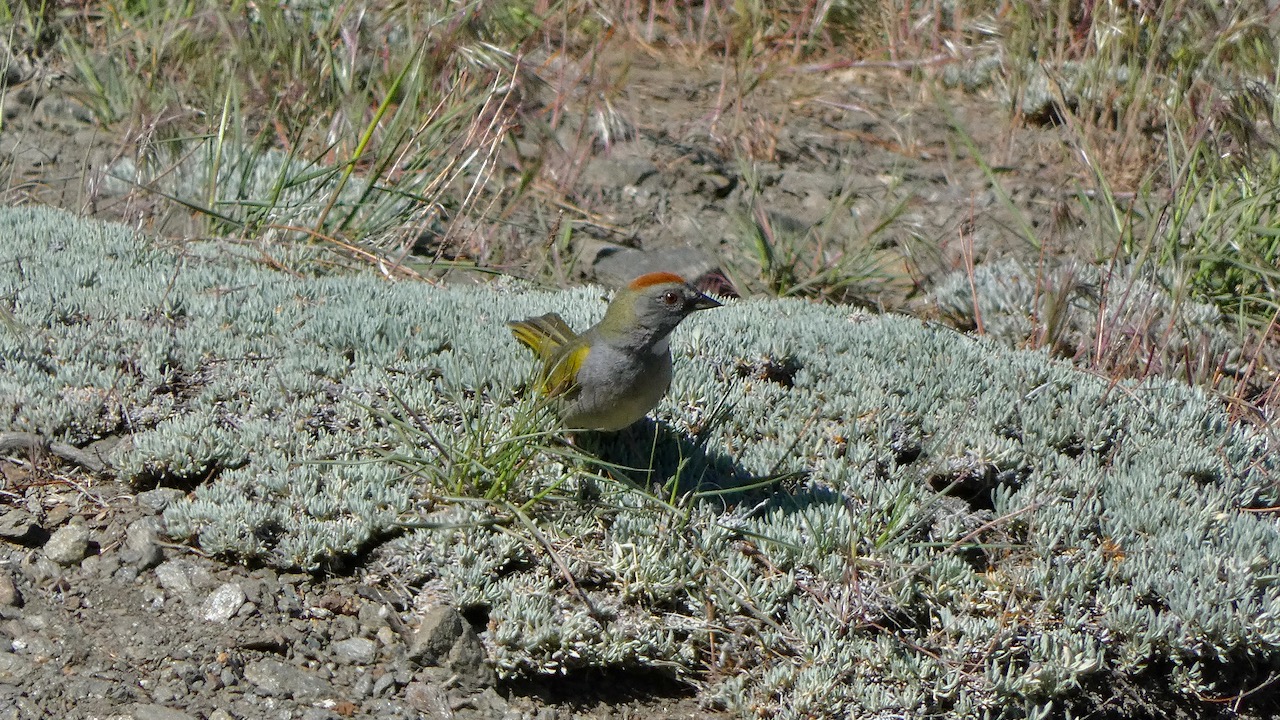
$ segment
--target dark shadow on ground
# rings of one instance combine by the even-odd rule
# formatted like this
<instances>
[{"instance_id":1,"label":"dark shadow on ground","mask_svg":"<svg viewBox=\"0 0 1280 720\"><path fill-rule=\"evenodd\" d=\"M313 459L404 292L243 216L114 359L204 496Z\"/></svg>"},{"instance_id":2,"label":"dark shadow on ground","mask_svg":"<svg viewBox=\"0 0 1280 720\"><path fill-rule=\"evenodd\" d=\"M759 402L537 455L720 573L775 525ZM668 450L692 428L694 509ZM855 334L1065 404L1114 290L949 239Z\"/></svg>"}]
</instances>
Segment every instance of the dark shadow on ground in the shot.
<instances>
[{"instance_id":1,"label":"dark shadow on ground","mask_svg":"<svg viewBox=\"0 0 1280 720\"><path fill-rule=\"evenodd\" d=\"M501 687L514 695L536 698L543 703L568 707L577 710L589 710L599 705L619 705L657 701L690 700L696 696L696 688L681 680L672 673L650 668L598 669L593 668L545 678L522 679L500 683Z\"/></svg>"},{"instance_id":2,"label":"dark shadow on ground","mask_svg":"<svg viewBox=\"0 0 1280 720\"><path fill-rule=\"evenodd\" d=\"M779 472L767 475L742 465L731 455L708 448L704 440L679 431L666 423L645 419L621 431L581 433L575 437L575 443L582 452L600 461L600 472L664 497L681 496L695 493L726 505L736 504L752 497L760 498L787 485L794 488L794 481L807 475L804 468L780 468Z\"/></svg>"}]
</instances>

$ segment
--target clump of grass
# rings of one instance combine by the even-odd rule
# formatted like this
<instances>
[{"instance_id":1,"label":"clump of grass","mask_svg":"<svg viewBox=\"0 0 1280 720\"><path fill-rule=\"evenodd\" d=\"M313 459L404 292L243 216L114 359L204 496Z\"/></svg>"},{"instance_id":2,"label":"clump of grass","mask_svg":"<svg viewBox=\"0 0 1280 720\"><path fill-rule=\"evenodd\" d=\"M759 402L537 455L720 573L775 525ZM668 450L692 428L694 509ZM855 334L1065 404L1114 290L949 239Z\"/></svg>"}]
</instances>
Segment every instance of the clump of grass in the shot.
<instances>
[{"instance_id":1,"label":"clump of grass","mask_svg":"<svg viewBox=\"0 0 1280 720\"><path fill-rule=\"evenodd\" d=\"M906 252L897 247L893 233L897 221L906 208L906 199L896 200L878 215L862 221L850 210L859 194L848 188L841 188L829 201L826 210L816 222L808 223L770 213L763 202L758 174L748 162L739 161L740 174L746 179L748 209L737 218L737 235L744 260L730 263L729 269L736 286L745 291L781 297L806 297L867 306L895 305L914 288L915 280ZM883 302L890 297L896 298L894 302Z\"/></svg>"},{"instance_id":2,"label":"clump of grass","mask_svg":"<svg viewBox=\"0 0 1280 720\"><path fill-rule=\"evenodd\" d=\"M820 2L816 0L777 3L758 0L715 0L698 4L668 0L640 3L629 0L615 2L569 5L569 14L584 13L605 19L611 28L620 28L632 38L649 45L673 48L697 60L731 57L747 48L781 59L815 56L838 46L846 51L852 46L863 50L881 46L885 12L891 3L880 0L844 0L840 2ZM570 25L582 29L589 25Z\"/></svg>"},{"instance_id":3,"label":"clump of grass","mask_svg":"<svg viewBox=\"0 0 1280 720\"><path fill-rule=\"evenodd\" d=\"M373 411L400 436L404 448L420 448L421 454L401 450L383 458L401 468L409 478L421 478L431 491L454 500L469 498L521 507L526 510L556 489L567 476L563 475L544 486L532 488L522 479L534 476L533 463L546 464L549 458L561 455L571 458L579 456L572 449L556 444L554 434L547 431L548 408L540 402L529 402L509 421L493 412L490 403L478 393L457 400L460 410L450 413L448 418L423 417L400 398L393 398L392 407ZM441 421L449 425L453 432L439 432Z\"/></svg>"},{"instance_id":4,"label":"clump of grass","mask_svg":"<svg viewBox=\"0 0 1280 720\"><path fill-rule=\"evenodd\" d=\"M52 49L56 42L57 36L56 30L57 2L11 2L4 0L0 5L0 27L9 28L4 34L3 42L7 50L15 55L43 56Z\"/></svg>"},{"instance_id":5,"label":"clump of grass","mask_svg":"<svg viewBox=\"0 0 1280 720\"><path fill-rule=\"evenodd\" d=\"M1274 242L1251 239L1252 228L1265 227L1271 203L1264 188L1276 177L1275 96L1263 88L1274 83L1278 45L1272 28L1274 17L1262 6L1242 5L1226 8L1185 1L1143 6L1118 3L1058 4L1019 3L1013 6L1003 45L1011 88L1025 87L1036 82L1033 74L1047 78L1051 99L1043 119L1063 124L1073 157L1082 160L1097 190L1114 213L1113 230L1128 257L1152 257L1164 266L1180 265L1191 272L1202 295L1221 303L1232 293L1258 298L1268 289L1264 269L1275 256ZM1274 304L1256 304L1254 319L1270 317Z\"/></svg>"},{"instance_id":6,"label":"clump of grass","mask_svg":"<svg viewBox=\"0 0 1280 720\"><path fill-rule=\"evenodd\" d=\"M1055 125L1066 142L1061 162L1080 167L1079 189L1068 202L1081 224L1071 244L1053 243L1052 233L1037 232L1006 202L1029 246L1022 262L1045 269L1057 255L1073 255L1105 268L1108 278L1135 272L1164 279L1163 292L1181 302L1211 302L1223 312L1224 321L1207 331L1236 337L1237 351L1233 369L1183 351L1186 368L1161 371L1226 392L1241 404L1272 397L1273 318L1277 315L1275 263L1280 253L1274 232L1279 139L1274 133L1277 42L1273 30L1275 14L1258 5L1219 6L1183 1L1153 4L1051 2L1010 4L997 16L990 7L969 14L975 34L950 48L955 58L995 57L996 63L979 62L1010 101L1010 124ZM1133 300L1124 294L1125 317L1102 311L1086 364L1115 377L1141 376L1171 348L1149 345L1138 358L1127 339L1129 327L1159 322L1158 316L1137 317ZM1052 318L1047 318L1045 338L1053 339ZM1048 276L1036 281L1046 289L1055 285ZM989 177L999 194L998 179Z\"/></svg>"},{"instance_id":7,"label":"clump of grass","mask_svg":"<svg viewBox=\"0 0 1280 720\"><path fill-rule=\"evenodd\" d=\"M1220 141L1206 138L1188 149L1179 184L1174 187L1169 203L1161 209L1165 222L1161 232L1151 239L1151 251L1163 262L1184 265L1194 290L1251 325L1265 325L1280 308L1275 298L1280 287L1280 271L1276 270L1280 254L1280 190L1280 148L1268 137L1232 152Z\"/></svg>"},{"instance_id":8,"label":"clump of grass","mask_svg":"<svg viewBox=\"0 0 1280 720\"><path fill-rule=\"evenodd\" d=\"M186 232L324 242L366 262L377 261L392 273L414 252L436 260L478 261L489 248L467 223L509 199L491 179L498 153L517 116L513 96L523 81L518 48L522 37L510 34L511 18L484 5L442 9L412 4L373 8L350 4L304 11L277 4L234 6L200 1L179 6L143 3L61 17L62 45L80 78L80 97L102 123L127 127L125 178L179 217L192 212L201 222ZM154 201L139 209L154 216Z\"/></svg>"}]
</instances>

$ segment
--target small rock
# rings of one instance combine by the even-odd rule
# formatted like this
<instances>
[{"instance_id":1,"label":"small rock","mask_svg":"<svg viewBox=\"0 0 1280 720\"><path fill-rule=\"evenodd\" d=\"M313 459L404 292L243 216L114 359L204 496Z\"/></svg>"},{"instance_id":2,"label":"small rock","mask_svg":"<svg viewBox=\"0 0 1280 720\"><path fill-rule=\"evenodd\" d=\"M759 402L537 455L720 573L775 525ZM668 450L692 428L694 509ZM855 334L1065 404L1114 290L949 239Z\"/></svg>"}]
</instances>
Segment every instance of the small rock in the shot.
<instances>
[{"instance_id":1,"label":"small rock","mask_svg":"<svg viewBox=\"0 0 1280 720\"><path fill-rule=\"evenodd\" d=\"M23 599L11 575L7 572L0 572L0 607L22 607L23 603Z\"/></svg>"},{"instance_id":2,"label":"small rock","mask_svg":"<svg viewBox=\"0 0 1280 720\"><path fill-rule=\"evenodd\" d=\"M377 629L375 636L382 645L386 647L390 647L398 641L399 637L389 626L384 626Z\"/></svg>"},{"instance_id":3,"label":"small rock","mask_svg":"<svg viewBox=\"0 0 1280 720\"><path fill-rule=\"evenodd\" d=\"M33 514L23 509L14 509L0 516L0 537L15 541L22 541L34 528L37 532L40 528Z\"/></svg>"},{"instance_id":4,"label":"small rock","mask_svg":"<svg viewBox=\"0 0 1280 720\"><path fill-rule=\"evenodd\" d=\"M209 714L207 720L234 720L234 717L230 713L223 709L219 708Z\"/></svg>"},{"instance_id":5,"label":"small rock","mask_svg":"<svg viewBox=\"0 0 1280 720\"><path fill-rule=\"evenodd\" d=\"M264 586L261 580L251 577L239 578L237 581L241 586L250 602L257 602L264 597L271 599L270 593L264 593ZM272 601L270 604L275 605Z\"/></svg>"},{"instance_id":6,"label":"small rock","mask_svg":"<svg viewBox=\"0 0 1280 720\"><path fill-rule=\"evenodd\" d=\"M130 714L133 720L196 720L193 716L179 710L169 708L161 705L149 704L136 704Z\"/></svg>"},{"instance_id":7,"label":"small rock","mask_svg":"<svg viewBox=\"0 0 1280 720\"><path fill-rule=\"evenodd\" d=\"M158 514L164 511L168 506L182 497L184 493L174 488L158 488L153 490L141 492L135 496L135 502L140 506Z\"/></svg>"},{"instance_id":8,"label":"small rock","mask_svg":"<svg viewBox=\"0 0 1280 720\"><path fill-rule=\"evenodd\" d=\"M295 616L301 612L302 606L302 601L298 594L296 587L291 584L281 584L276 599L277 610L284 615Z\"/></svg>"},{"instance_id":9,"label":"small rock","mask_svg":"<svg viewBox=\"0 0 1280 720\"><path fill-rule=\"evenodd\" d=\"M360 606L357 616L360 625L364 628L375 630L378 628L387 626L389 611L386 606L380 604L370 603L365 603Z\"/></svg>"},{"instance_id":10,"label":"small rock","mask_svg":"<svg viewBox=\"0 0 1280 720\"><path fill-rule=\"evenodd\" d=\"M350 616L339 616L332 619L329 630L331 638L338 639L344 639L349 637L353 637L359 634L359 625L355 618Z\"/></svg>"},{"instance_id":11,"label":"small rock","mask_svg":"<svg viewBox=\"0 0 1280 720\"><path fill-rule=\"evenodd\" d=\"M371 674L367 672L360 674L352 685L349 695L353 700L359 700L371 695L374 679Z\"/></svg>"},{"instance_id":12,"label":"small rock","mask_svg":"<svg viewBox=\"0 0 1280 720\"><path fill-rule=\"evenodd\" d=\"M32 614L25 618L25 625L30 629L38 631L43 631L50 628L51 622L47 616L43 614Z\"/></svg>"},{"instance_id":13,"label":"small rock","mask_svg":"<svg viewBox=\"0 0 1280 720\"><path fill-rule=\"evenodd\" d=\"M491 686L495 680L494 671L486 664L483 645L475 631L453 607L437 606L426 613L418 629L409 641L408 656L410 661L423 665L436 665L446 668L455 675L459 686L470 689Z\"/></svg>"},{"instance_id":14,"label":"small rock","mask_svg":"<svg viewBox=\"0 0 1280 720\"><path fill-rule=\"evenodd\" d=\"M448 697L438 685L415 681L407 685L404 691L404 700L413 708L429 718L450 718L454 716Z\"/></svg>"},{"instance_id":15,"label":"small rock","mask_svg":"<svg viewBox=\"0 0 1280 720\"><path fill-rule=\"evenodd\" d=\"M93 555L87 558L82 562L81 566L82 570L91 559L95 561L92 565L97 575L103 578L110 578L120 567L120 562L117 553L110 553L105 556L101 555Z\"/></svg>"},{"instance_id":16,"label":"small rock","mask_svg":"<svg viewBox=\"0 0 1280 720\"><path fill-rule=\"evenodd\" d=\"M241 648L264 652L283 654L287 652L291 646L298 642L302 634L288 626L266 626L251 630L242 635L237 645Z\"/></svg>"},{"instance_id":17,"label":"small rock","mask_svg":"<svg viewBox=\"0 0 1280 720\"><path fill-rule=\"evenodd\" d=\"M454 608L440 604L426 612L418 628L409 640L407 653L410 660L423 665L440 665L456 642L462 638L467 622Z\"/></svg>"},{"instance_id":18,"label":"small rock","mask_svg":"<svg viewBox=\"0 0 1280 720\"><path fill-rule=\"evenodd\" d=\"M44 556L59 565L68 566L78 563L83 560L88 550L89 530L83 523L73 522L60 528L52 534L43 549Z\"/></svg>"},{"instance_id":19,"label":"small rock","mask_svg":"<svg viewBox=\"0 0 1280 720\"><path fill-rule=\"evenodd\" d=\"M212 622L225 622L235 615L240 608L245 602L246 596L240 585L236 583L226 583L212 592L206 599L200 610L201 617Z\"/></svg>"},{"instance_id":20,"label":"small rock","mask_svg":"<svg viewBox=\"0 0 1280 720\"><path fill-rule=\"evenodd\" d=\"M163 560L163 551L159 539L161 530L159 521L153 517L146 517L131 522L126 531L126 538L121 554L123 561L140 570L148 569L157 565Z\"/></svg>"},{"instance_id":21,"label":"small rock","mask_svg":"<svg viewBox=\"0 0 1280 720\"><path fill-rule=\"evenodd\" d=\"M0 652L0 683L15 685L21 685L35 675L36 665L31 659L21 655L5 652Z\"/></svg>"},{"instance_id":22,"label":"small rock","mask_svg":"<svg viewBox=\"0 0 1280 720\"><path fill-rule=\"evenodd\" d=\"M458 685L466 690L492 686L496 681L495 673L487 663L482 641L468 624L465 634L451 650L443 665L456 675Z\"/></svg>"},{"instance_id":23,"label":"small rock","mask_svg":"<svg viewBox=\"0 0 1280 720\"><path fill-rule=\"evenodd\" d=\"M151 690L150 695L150 699L159 704L178 702L182 695L178 687L171 683L164 683L154 686Z\"/></svg>"},{"instance_id":24,"label":"small rock","mask_svg":"<svg viewBox=\"0 0 1280 720\"><path fill-rule=\"evenodd\" d=\"M583 186L595 188L612 188L620 185L635 187L646 183L657 184L662 181L658 168L651 158L620 145L607 155L596 156L587 162L578 180Z\"/></svg>"},{"instance_id":25,"label":"small rock","mask_svg":"<svg viewBox=\"0 0 1280 720\"><path fill-rule=\"evenodd\" d=\"M180 560L171 560L161 564L155 568L155 573L159 582L165 589L178 594L188 594L194 589L185 563Z\"/></svg>"},{"instance_id":26,"label":"small rock","mask_svg":"<svg viewBox=\"0 0 1280 720\"><path fill-rule=\"evenodd\" d=\"M512 709L507 701L491 686L470 698L470 704L474 710L478 712L481 717L494 718L511 718L513 714ZM515 712L514 717L521 717L521 713Z\"/></svg>"},{"instance_id":27,"label":"small rock","mask_svg":"<svg viewBox=\"0 0 1280 720\"><path fill-rule=\"evenodd\" d=\"M318 699L331 693L331 687L327 682L300 668L273 659L266 659L248 663L244 670L244 678L254 685L263 693L274 696L289 697L300 700Z\"/></svg>"},{"instance_id":28,"label":"small rock","mask_svg":"<svg viewBox=\"0 0 1280 720\"><path fill-rule=\"evenodd\" d=\"M130 566L119 567L114 574L114 581L119 584L126 585L134 584L138 576L138 571L134 568Z\"/></svg>"},{"instance_id":29,"label":"small rock","mask_svg":"<svg viewBox=\"0 0 1280 720\"><path fill-rule=\"evenodd\" d=\"M64 502L52 506L45 511L44 516L44 522L47 527L57 527L62 525L72 518L73 512L71 506ZM55 494L54 498L61 499L65 499L65 496Z\"/></svg>"},{"instance_id":30,"label":"small rock","mask_svg":"<svg viewBox=\"0 0 1280 720\"><path fill-rule=\"evenodd\" d=\"M341 663L351 664L368 665L372 664L376 658L377 643L367 638L359 637L355 637L332 643L329 649L335 660Z\"/></svg>"},{"instance_id":31,"label":"small rock","mask_svg":"<svg viewBox=\"0 0 1280 720\"><path fill-rule=\"evenodd\" d=\"M23 558L19 566L23 574L35 585L40 585L60 578L63 573L62 567L42 554L32 553Z\"/></svg>"},{"instance_id":32,"label":"small rock","mask_svg":"<svg viewBox=\"0 0 1280 720\"><path fill-rule=\"evenodd\" d=\"M101 575L101 565L102 555L90 555L82 560L80 567L82 574L86 577L93 577Z\"/></svg>"},{"instance_id":33,"label":"small rock","mask_svg":"<svg viewBox=\"0 0 1280 720\"><path fill-rule=\"evenodd\" d=\"M396 679L394 673L386 672L375 681L372 687L371 693L375 696L381 696L385 694L396 685Z\"/></svg>"},{"instance_id":34,"label":"small rock","mask_svg":"<svg viewBox=\"0 0 1280 720\"><path fill-rule=\"evenodd\" d=\"M41 663L45 662L55 654L55 644L45 636L44 618L38 615L28 618L28 628L21 628L21 632L15 635L11 642L11 646L14 652L21 653L36 659Z\"/></svg>"}]
</instances>

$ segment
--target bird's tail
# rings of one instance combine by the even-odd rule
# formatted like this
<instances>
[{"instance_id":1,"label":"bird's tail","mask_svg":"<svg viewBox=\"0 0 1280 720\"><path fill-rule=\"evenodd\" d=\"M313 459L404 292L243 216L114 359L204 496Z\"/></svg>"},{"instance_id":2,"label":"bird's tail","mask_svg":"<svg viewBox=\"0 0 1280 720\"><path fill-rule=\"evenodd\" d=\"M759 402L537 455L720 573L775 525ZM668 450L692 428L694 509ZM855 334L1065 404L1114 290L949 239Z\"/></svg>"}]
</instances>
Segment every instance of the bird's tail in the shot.
<instances>
[{"instance_id":1,"label":"bird's tail","mask_svg":"<svg viewBox=\"0 0 1280 720\"><path fill-rule=\"evenodd\" d=\"M516 339L535 353L539 358L550 359L559 348L575 339L577 335L557 313L548 313L543 315L518 321L509 321L508 325Z\"/></svg>"}]
</instances>

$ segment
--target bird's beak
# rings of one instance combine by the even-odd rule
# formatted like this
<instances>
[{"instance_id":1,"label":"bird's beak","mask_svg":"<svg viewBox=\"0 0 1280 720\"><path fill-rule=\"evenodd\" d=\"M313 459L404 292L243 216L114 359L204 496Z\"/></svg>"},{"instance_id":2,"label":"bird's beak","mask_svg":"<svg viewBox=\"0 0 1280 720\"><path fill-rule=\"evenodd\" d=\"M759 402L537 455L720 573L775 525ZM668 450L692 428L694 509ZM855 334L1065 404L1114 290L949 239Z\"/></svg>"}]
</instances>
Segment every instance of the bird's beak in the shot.
<instances>
[{"instance_id":1,"label":"bird's beak","mask_svg":"<svg viewBox=\"0 0 1280 720\"><path fill-rule=\"evenodd\" d=\"M722 303L704 294L701 294L692 300L689 304L690 311L694 311L710 309L722 306Z\"/></svg>"}]
</instances>

